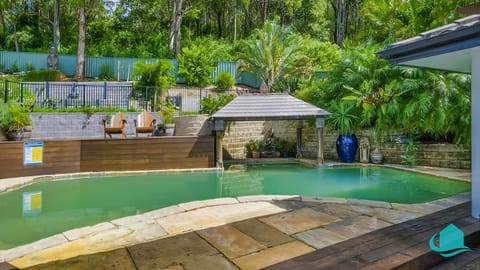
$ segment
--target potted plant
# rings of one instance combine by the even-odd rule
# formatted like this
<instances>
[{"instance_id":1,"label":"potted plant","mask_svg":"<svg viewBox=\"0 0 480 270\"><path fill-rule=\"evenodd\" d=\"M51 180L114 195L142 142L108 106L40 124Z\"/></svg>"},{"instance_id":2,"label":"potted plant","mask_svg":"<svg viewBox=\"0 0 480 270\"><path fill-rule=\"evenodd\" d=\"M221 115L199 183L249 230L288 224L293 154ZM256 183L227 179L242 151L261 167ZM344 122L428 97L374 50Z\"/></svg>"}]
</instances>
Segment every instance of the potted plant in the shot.
<instances>
[{"instance_id":1,"label":"potted plant","mask_svg":"<svg viewBox=\"0 0 480 270\"><path fill-rule=\"evenodd\" d=\"M247 157L250 156L253 158L259 158L260 156L260 151L262 147L263 143L263 141L261 140L255 140L251 139L245 144L245 148L247 153Z\"/></svg>"},{"instance_id":2,"label":"potted plant","mask_svg":"<svg viewBox=\"0 0 480 270\"><path fill-rule=\"evenodd\" d=\"M168 136L173 136L174 134L175 127L174 120L175 107L173 103L169 101L167 101L162 103L161 109L160 113L162 117L164 126L165 128L165 134Z\"/></svg>"},{"instance_id":3,"label":"potted plant","mask_svg":"<svg viewBox=\"0 0 480 270\"><path fill-rule=\"evenodd\" d=\"M356 126L356 121L359 117L353 114L354 104L345 102L332 104L332 114L329 120L330 123L334 129L338 130L339 135L336 141L336 148L339 159L343 162L350 163L354 161L358 147L358 141L354 133Z\"/></svg>"},{"instance_id":4,"label":"potted plant","mask_svg":"<svg viewBox=\"0 0 480 270\"><path fill-rule=\"evenodd\" d=\"M25 127L31 126L32 122L28 113L23 107L16 104L2 103L0 110L0 127L6 134L8 139L12 141L21 141L24 137Z\"/></svg>"}]
</instances>

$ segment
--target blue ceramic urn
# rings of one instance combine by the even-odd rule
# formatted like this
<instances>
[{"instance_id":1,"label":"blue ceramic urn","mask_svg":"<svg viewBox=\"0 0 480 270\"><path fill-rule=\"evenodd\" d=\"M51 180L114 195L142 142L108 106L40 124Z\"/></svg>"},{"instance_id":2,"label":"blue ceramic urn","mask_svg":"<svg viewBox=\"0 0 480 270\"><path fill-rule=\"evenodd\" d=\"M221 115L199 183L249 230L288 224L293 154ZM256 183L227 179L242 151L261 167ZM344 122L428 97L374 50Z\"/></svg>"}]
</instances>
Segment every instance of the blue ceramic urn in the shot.
<instances>
[{"instance_id":1,"label":"blue ceramic urn","mask_svg":"<svg viewBox=\"0 0 480 270\"><path fill-rule=\"evenodd\" d=\"M336 148L340 161L347 163L350 163L354 161L358 147L358 141L355 135L353 134L345 134L343 135L339 135L339 136L336 141Z\"/></svg>"}]
</instances>

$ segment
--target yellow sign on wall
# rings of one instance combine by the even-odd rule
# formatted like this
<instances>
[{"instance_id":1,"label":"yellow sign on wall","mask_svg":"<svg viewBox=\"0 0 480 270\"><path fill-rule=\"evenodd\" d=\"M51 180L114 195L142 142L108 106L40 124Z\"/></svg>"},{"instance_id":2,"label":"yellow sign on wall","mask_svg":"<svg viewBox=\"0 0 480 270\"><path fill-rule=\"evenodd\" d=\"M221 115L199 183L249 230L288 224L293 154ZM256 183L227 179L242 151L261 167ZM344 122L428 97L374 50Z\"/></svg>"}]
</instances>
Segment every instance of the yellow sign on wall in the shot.
<instances>
[{"instance_id":1,"label":"yellow sign on wall","mask_svg":"<svg viewBox=\"0 0 480 270\"><path fill-rule=\"evenodd\" d=\"M37 142L25 142L24 145L24 165L38 165L43 163L43 142L39 141Z\"/></svg>"}]
</instances>

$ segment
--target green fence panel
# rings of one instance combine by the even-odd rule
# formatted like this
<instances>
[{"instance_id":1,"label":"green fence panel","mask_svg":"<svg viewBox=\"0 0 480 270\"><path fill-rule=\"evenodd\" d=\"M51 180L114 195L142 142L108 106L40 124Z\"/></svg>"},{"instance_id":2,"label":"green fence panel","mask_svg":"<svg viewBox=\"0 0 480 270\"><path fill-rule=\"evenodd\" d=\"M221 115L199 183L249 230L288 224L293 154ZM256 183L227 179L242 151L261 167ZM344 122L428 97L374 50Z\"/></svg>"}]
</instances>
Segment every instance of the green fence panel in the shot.
<instances>
[{"instance_id":1,"label":"green fence panel","mask_svg":"<svg viewBox=\"0 0 480 270\"><path fill-rule=\"evenodd\" d=\"M147 63L153 63L159 59L151 58L146 59L142 58L103 57L95 57L87 56L85 60L85 76L88 78L97 78L101 75L102 67L106 66L114 80L121 81L129 81L134 80L133 75L133 67L135 62L139 61L143 61ZM36 70L47 68L47 61L48 53L13 52L9 51L0 51L0 67L1 71L12 71L14 66L18 67L19 71L27 71L27 68L30 64ZM238 72L236 61L220 61L212 73L211 76L212 81L216 81L217 76L222 72L229 72L235 79L237 84L243 84L252 87L258 88L260 84L258 76L250 73ZM76 75L76 55L62 55L58 55L59 65L59 70L67 76L72 77ZM178 75L178 61L175 59L170 59L175 68L174 71ZM177 76L177 83L183 83L182 77Z\"/></svg>"}]
</instances>

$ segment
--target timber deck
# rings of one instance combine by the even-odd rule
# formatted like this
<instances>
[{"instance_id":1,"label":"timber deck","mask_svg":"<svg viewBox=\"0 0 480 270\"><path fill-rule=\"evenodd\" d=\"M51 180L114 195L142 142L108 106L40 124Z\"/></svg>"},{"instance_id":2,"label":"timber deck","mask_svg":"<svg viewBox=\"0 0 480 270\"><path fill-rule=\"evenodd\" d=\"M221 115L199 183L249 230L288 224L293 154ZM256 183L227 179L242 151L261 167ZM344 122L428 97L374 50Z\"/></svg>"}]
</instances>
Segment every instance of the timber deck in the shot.
<instances>
[{"instance_id":1,"label":"timber deck","mask_svg":"<svg viewBox=\"0 0 480 270\"><path fill-rule=\"evenodd\" d=\"M407 269L411 270L426 269L436 266L436 269L460 269L468 265L474 269L480 269L480 252L474 247L472 252L467 252L452 258L445 258L429 249L429 239L449 224L454 224L464 232L466 246L473 247L479 246L480 240L480 221L470 217L471 203L467 202L432 214L387 227L312 252L265 268L265 270L286 270L294 269L298 270L327 269Z\"/></svg>"}]
</instances>

